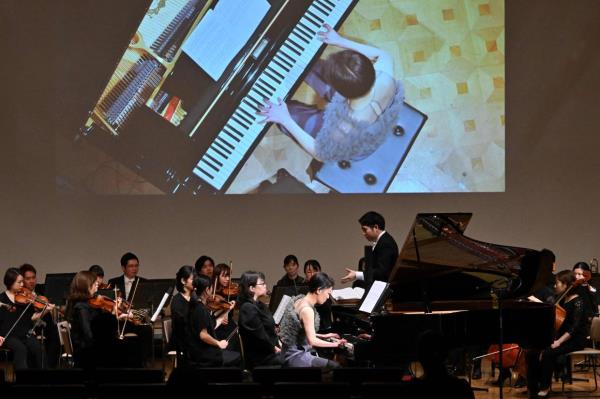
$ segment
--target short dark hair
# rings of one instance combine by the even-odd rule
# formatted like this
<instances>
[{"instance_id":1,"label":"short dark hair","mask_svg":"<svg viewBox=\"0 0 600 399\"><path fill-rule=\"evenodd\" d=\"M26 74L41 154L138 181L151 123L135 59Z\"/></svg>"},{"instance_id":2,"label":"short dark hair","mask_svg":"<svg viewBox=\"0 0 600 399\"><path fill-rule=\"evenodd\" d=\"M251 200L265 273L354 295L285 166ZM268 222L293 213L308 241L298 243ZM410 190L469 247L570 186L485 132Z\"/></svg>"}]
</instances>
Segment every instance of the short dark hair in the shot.
<instances>
[{"instance_id":1,"label":"short dark hair","mask_svg":"<svg viewBox=\"0 0 600 399\"><path fill-rule=\"evenodd\" d=\"M576 269L581 269L585 271L591 271L591 269L588 263L584 262L578 262L573 266L572 270L574 271Z\"/></svg>"},{"instance_id":2,"label":"short dark hair","mask_svg":"<svg viewBox=\"0 0 600 399\"><path fill-rule=\"evenodd\" d=\"M373 211L369 211L359 218L359 222L361 226L367 226L372 228L377 225L381 230L385 230L385 220L382 215L378 213Z\"/></svg>"},{"instance_id":3,"label":"short dark hair","mask_svg":"<svg viewBox=\"0 0 600 399\"><path fill-rule=\"evenodd\" d=\"M190 276L195 275L195 271L194 267L187 265L183 265L185 266L181 266L176 274L176 288L179 292L183 292L184 291L183 287L183 283L181 282L182 278L183 280L187 280Z\"/></svg>"},{"instance_id":4,"label":"short dark hair","mask_svg":"<svg viewBox=\"0 0 600 399\"><path fill-rule=\"evenodd\" d=\"M304 265L304 272L306 273L307 268L310 266L315 270L319 272L320 271L322 270L320 263L315 259L310 259L306 261Z\"/></svg>"},{"instance_id":5,"label":"short dark hair","mask_svg":"<svg viewBox=\"0 0 600 399\"><path fill-rule=\"evenodd\" d=\"M297 264L299 264L297 257L294 255L290 254L285 257L283 263L284 266L292 262L292 261L296 263Z\"/></svg>"},{"instance_id":6,"label":"short dark hair","mask_svg":"<svg viewBox=\"0 0 600 399\"><path fill-rule=\"evenodd\" d=\"M361 257L358 262L358 271L365 271L366 269L366 257Z\"/></svg>"},{"instance_id":7,"label":"short dark hair","mask_svg":"<svg viewBox=\"0 0 600 399\"><path fill-rule=\"evenodd\" d=\"M6 270L4 277L4 284L8 290L14 284L17 279L20 274L21 276L19 269L13 267Z\"/></svg>"},{"instance_id":8,"label":"short dark hair","mask_svg":"<svg viewBox=\"0 0 600 399\"><path fill-rule=\"evenodd\" d=\"M322 272L318 272L312 277L308 283L309 292L314 293L319 289L325 289L330 288L334 286L334 282L326 273Z\"/></svg>"},{"instance_id":9,"label":"short dark hair","mask_svg":"<svg viewBox=\"0 0 600 399\"><path fill-rule=\"evenodd\" d=\"M344 50L332 54L325 60L324 65L323 77L333 88L343 96L349 99L358 98L368 93L371 89L375 81L376 75L373 64L369 58L364 55L352 50Z\"/></svg>"},{"instance_id":10,"label":"short dark hair","mask_svg":"<svg viewBox=\"0 0 600 399\"><path fill-rule=\"evenodd\" d=\"M559 281L568 286L570 286L575 282L576 278L574 272L570 270L561 270L563 271L558 272L555 277L557 281Z\"/></svg>"},{"instance_id":11,"label":"short dark hair","mask_svg":"<svg viewBox=\"0 0 600 399\"><path fill-rule=\"evenodd\" d=\"M255 287L259 279L265 281L265 277L264 273L255 271L247 271L242 274L240 281L240 285L239 296L240 302L247 301L253 301L253 296L249 289L251 287Z\"/></svg>"},{"instance_id":12,"label":"short dark hair","mask_svg":"<svg viewBox=\"0 0 600 399\"><path fill-rule=\"evenodd\" d=\"M213 264L213 268L215 264L215 263L213 259L211 257L204 255L202 255L196 260L195 265L195 269L197 273L200 273L200 271L204 263L208 260Z\"/></svg>"},{"instance_id":13,"label":"short dark hair","mask_svg":"<svg viewBox=\"0 0 600 399\"><path fill-rule=\"evenodd\" d=\"M553 251L552 251L549 249L545 248L540 251L540 252L543 259L546 259L550 261L550 263L554 263L556 261L556 257Z\"/></svg>"},{"instance_id":14,"label":"short dark hair","mask_svg":"<svg viewBox=\"0 0 600 399\"><path fill-rule=\"evenodd\" d=\"M19 268L19 273L24 276L25 272L32 272L37 275L37 271L33 265L27 263L23 263Z\"/></svg>"},{"instance_id":15,"label":"short dark hair","mask_svg":"<svg viewBox=\"0 0 600 399\"><path fill-rule=\"evenodd\" d=\"M134 254L130 252L126 252L121 258L120 263L122 267L125 267L130 260L136 260L139 264L139 260L138 257Z\"/></svg>"},{"instance_id":16,"label":"short dark hair","mask_svg":"<svg viewBox=\"0 0 600 399\"><path fill-rule=\"evenodd\" d=\"M90 266L89 271L93 273L98 277L104 277L105 275L103 268L99 265L95 264L95 265Z\"/></svg>"}]
</instances>

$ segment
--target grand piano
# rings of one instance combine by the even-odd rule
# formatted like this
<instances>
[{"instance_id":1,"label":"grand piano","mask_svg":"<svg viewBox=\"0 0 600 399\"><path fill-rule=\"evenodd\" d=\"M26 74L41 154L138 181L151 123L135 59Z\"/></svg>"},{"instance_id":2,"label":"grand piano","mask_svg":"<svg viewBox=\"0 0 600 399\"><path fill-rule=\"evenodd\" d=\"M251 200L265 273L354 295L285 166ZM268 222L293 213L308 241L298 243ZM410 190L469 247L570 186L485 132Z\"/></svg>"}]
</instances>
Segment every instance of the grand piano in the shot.
<instances>
[{"instance_id":1,"label":"grand piano","mask_svg":"<svg viewBox=\"0 0 600 399\"><path fill-rule=\"evenodd\" d=\"M469 238L463 234L473 214L467 213L418 214L409 232L389 280L391 294L384 307L369 315L363 314L346 305L333 305L334 328L350 334L367 331L372 335L372 340L355 345L355 360L360 362L368 360L377 365L401 365L416 358L417 339L420 333L428 329L439 331L452 348L499 343L502 334L502 342L519 343L523 348L539 349L549 346L553 341L555 311L552 305L527 301L527 296L542 287L551 277L552 263L539 251L523 248L487 243Z\"/></svg>"},{"instance_id":2,"label":"grand piano","mask_svg":"<svg viewBox=\"0 0 600 399\"><path fill-rule=\"evenodd\" d=\"M153 0L105 89L78 137L83 138L111 154L165 192L212 193L225 192L264 135L270 124L260 123L263 118L255 114L266 98L272 101L290 98L326 47L317 34L326 23L338 29L359 0L268 0L268 10L246 43L216 80L198 66L183 49L183 45L211 10L219 7L219 0L172 0L168 2Z\"/></svg>"}]
</instances>

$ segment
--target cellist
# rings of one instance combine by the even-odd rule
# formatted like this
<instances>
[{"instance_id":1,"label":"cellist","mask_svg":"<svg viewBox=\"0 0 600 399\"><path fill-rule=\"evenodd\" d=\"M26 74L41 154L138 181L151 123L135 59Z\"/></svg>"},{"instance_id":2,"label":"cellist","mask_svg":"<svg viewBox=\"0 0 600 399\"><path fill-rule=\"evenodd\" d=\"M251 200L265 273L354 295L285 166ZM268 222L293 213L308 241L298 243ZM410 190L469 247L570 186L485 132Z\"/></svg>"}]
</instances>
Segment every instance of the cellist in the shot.
<instances>
[{"instance_id":1,"label":"cellist","mask_svg":"<svg viewBox=\"0 0 600 399\"><path fill-rule=\"evenodd\" d=\"M585 307L583 299L578 295L576 290L571 289L575 282L575 274L569 270L563 270L556 275L555 284L555 293L561 299L559 304L566 312L564 321L557 331L556 338L551 346L542 351L541 356L528 356L528 384L530 397L547 397L551 388L551 380L557 357L570 352L582 349L585 345L590 328L590 324L585 315Z\"/></svg>"}]
</instances>

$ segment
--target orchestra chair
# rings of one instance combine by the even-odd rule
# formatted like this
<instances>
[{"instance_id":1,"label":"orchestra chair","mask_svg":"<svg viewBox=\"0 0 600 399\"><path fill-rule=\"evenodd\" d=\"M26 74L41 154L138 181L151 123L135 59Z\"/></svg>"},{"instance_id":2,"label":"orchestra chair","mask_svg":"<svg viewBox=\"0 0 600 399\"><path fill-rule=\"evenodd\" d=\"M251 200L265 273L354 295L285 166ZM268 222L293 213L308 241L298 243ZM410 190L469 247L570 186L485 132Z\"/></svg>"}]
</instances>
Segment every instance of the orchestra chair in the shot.
<instances>
[{"instance_id":1,"label":"orchestra chair","mask_svg":"<svg viewBox=\"0 0 600 399\"><path fill-rule=\"evenodd\" d=\"M95 373L95 379L98 384L156 384L164 382L164 372L161 368L153 369L127 368L98 368Z\"/></svg>"},{"instance_id":2,"label":"orchestra chair","mask_svg":"<svg viewBox=\"0 0 600 399\"><path fill-rule=\"evenodd\" d=\"M248 382L234 383L209 383L206 387L202 387L204 396L209 397L242 398L247 399L261 399L263 396L263 389L261 385L257 383Z\"/></svg>"},{"instance_id":3,"label":"orchestra chair","mask_svg":"<svg viewBox=\"0 0 600 399\"><path fill-rule=\"evenodd\" d=\"M273 384L280 382L315 382L322 383L322 369L315 367L289 367L283 368L280 366L257 366L252 371L253 381L261 384L266 395L273 395Z\"/></svg>"},{"instance_id":4,"label":"orchestra chair","mask_svg":"<svg viewBox=\"0 0 600 399\"><path fill-rule=\"evenodd\" d=\"M4 347L0 347L0 353L2 356L2 361L5 365L3 372L6 379L6 381L12 381L14 378L14 369L12 363L12 351L8 348Z\"/></svg>"},{"instance_id":5,"label":"orchestra chair","mask_svg":"<svg viewBox=\"0 0 600 399\"><path fill-rule=\"evenodd\" d=\"M566 354L567 368L567 378L562 378L562 383L561 390L564 396L569 397L575 397L579 396L584 397L592 397L588 394L598 391L598 381L597 377L598 371L597 369L599 365L596 361L600 355L600 349L596 349L597 343L600 342L600 317L593 317L590 332L591 347L587 347L581 350L572 352ZM574 356L585 356L589 361L591 366L594 379L594 388L586 391L565 391L565 382L569 381L572 384L572 362ZM600 395L596 395L595 397L600 397Z\"/></svg>"},{"instance_id":6,"label":"orchestra chair","mask_svg":"<svg viewBox=\"0 0 600 399\"><path fill-rule=\"evenodd\" d=\"M387 191L407 155L423 125L427 121L427 116L405 102L404 106L400 112L396 127L387 133L384 141L371 155L359 160L344 160L337 162L325 162L315 175L315 179L337 192L342 193L383 193Z\"/></svg>"},{"instance_id":7,"label":"orchestra chair","mask_svg":"<svg viewBox=\"0 0 600 399\"><path fill-rule=\"evenodd\" d=\"M118 384L100 384L97 388L97 398L102 399L129 398L140 397L157 398L166 397L170 393L165 383L120 383Z\"/></svg>"},{"instance_id":8,"label":"orchestra chair","mask_svg":"<svg viewBox=\"0 0 600 399\"><path fill-rule=\"evenodd\" d=\"M64 366L68 368L74 367L73 351L73 347L71 338L70 327L71 329L69 322L65 320L57 323L58 334L61 348L62 348L62 352L58 360L58 366L60 367Z\"/></svg>"},{"instance_id":9,"label":"orchestra chair","mask_svg":"<svg viewBox=\"0 0 600 399\"><path fill-rule=\"evenodd\" d=\"M68 399L79 399L88 397L86 387L84 384L21 384L13 385L10 390L11 397L18 397L29 398L36 397L40 398L42 397Z\"/></svg>"},{"instance_id":10,"label":"orchestra chair","mask_svg":"<svg viewBox=\"0 0 600 399\"><path fill-rule=\"evenodd\" d=\"M178 365L177 359L178 355L176 350L170 350L170 345L172 334L173 329L172 328L172 318L166 318L162 320L163 338L163 343L164 347L163 352L163 356L166 355L167 359L172 359L172 368L176 368ZM164 360L163 363L163 370L164 368Z\"/></svg>"},{"instance_id":11,"label":"orchestra chair","mask_svg":"<svg viewBox=\"0 0 600 399\"><path fill-rule=\"evenodd\" d=\"M379 368L361 367L349 367L347 368L337 368L332 370L332 381L348 383L353 389L359 387L362 382L396 382L402 379L404 375L404 369L397 367L383 367Z\"/></svg>"},{"instance_id":12,"label":"orchestra chair","mask_svg":"<svg viewBox=\"0 0 600 399\"><path fill-rule=\"evenodd\" d=\"M309 397L312 395L316 395L320 397L331 399L349 399L351 395L350 383L340 382L276 382L273 386L273 399L286 399L294 397Z\"/></svg>"},{"instance_id":13,"label":"orchestra chair","mask_svg":"<svg viewBox=\"0 0 600 399\"><path fill-rule=\"evenodd\" d=\"M75 368L70 368L68 369L20 369L15 371L15 378L14 385L48 385L52 384L63 385L71 385L74 383L80 383L86 379L85 374L83 369Z\"/></svg>"}]
</instances>

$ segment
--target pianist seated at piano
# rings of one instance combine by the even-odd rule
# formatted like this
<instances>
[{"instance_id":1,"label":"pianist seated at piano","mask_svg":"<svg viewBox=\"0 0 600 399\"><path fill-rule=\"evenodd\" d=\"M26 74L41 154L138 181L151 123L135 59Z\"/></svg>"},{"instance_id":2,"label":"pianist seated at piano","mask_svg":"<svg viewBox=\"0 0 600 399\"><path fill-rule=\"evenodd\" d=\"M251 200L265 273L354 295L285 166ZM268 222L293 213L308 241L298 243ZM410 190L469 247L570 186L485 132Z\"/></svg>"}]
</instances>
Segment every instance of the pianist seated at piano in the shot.
<instances>
[{"instance_id":1,"label":"pianist seated at piano","mask_svg":"<svg viewBox=\"0 0 600 399\"><path fill-rule=\"evenodd\" d=\"M339 363L317 356L313 348L337 348L346 344L346 340L342 339L336 333L321 334L317 333L320 323L320 318L314 307L318 304L322 304L330 297L334 282L326 273L319 272L312 277L308 284L309 290L308 294L293 297L286 309L280 324L280 336L283 346L284 365L288 367L339 367Z\"/></svg>"},{"instance_id":2,"label":"pianist seated at piano","mask_svg":"<svg viewBox=\"0 0 600 399\"><path fill-rule=\"evenodd\" d=\"M323 162L337 162L363 159L373 153L383 142L387 132L393 130L403 105L403 87L394 77L394 69L393 58L383 50L372 46L352 41L339 35L331 26L324 24L324 31L319 32L319 38L326 44L338 47L344 50L331 54L326 60L318 60L309 72L304 80L327 104L324 109L292 100L286 104L280 100L274 104L267 100L258 114L265 115L265 121L277 123L283 132L289 135L303 147L313 158Z\"/></svg>"},{"instance_id":3,"label":"pianist seated at piano","mask_svg":"<svg viewBox=\"0 0 600 399\"><path fill-rule=\"evenodd\" d=\"M330 331L332 327L333 320L331 306L332 308L332 301L329 297L322 305L316 304L315 308L320 318L320 327L318 331L320 333L326 333ZM318 273L322 271L320 263L315 259L310 259L305 262L304 267L304 273L306 277L306 282L308 282Z\"/></svg>"}]
</instances>

